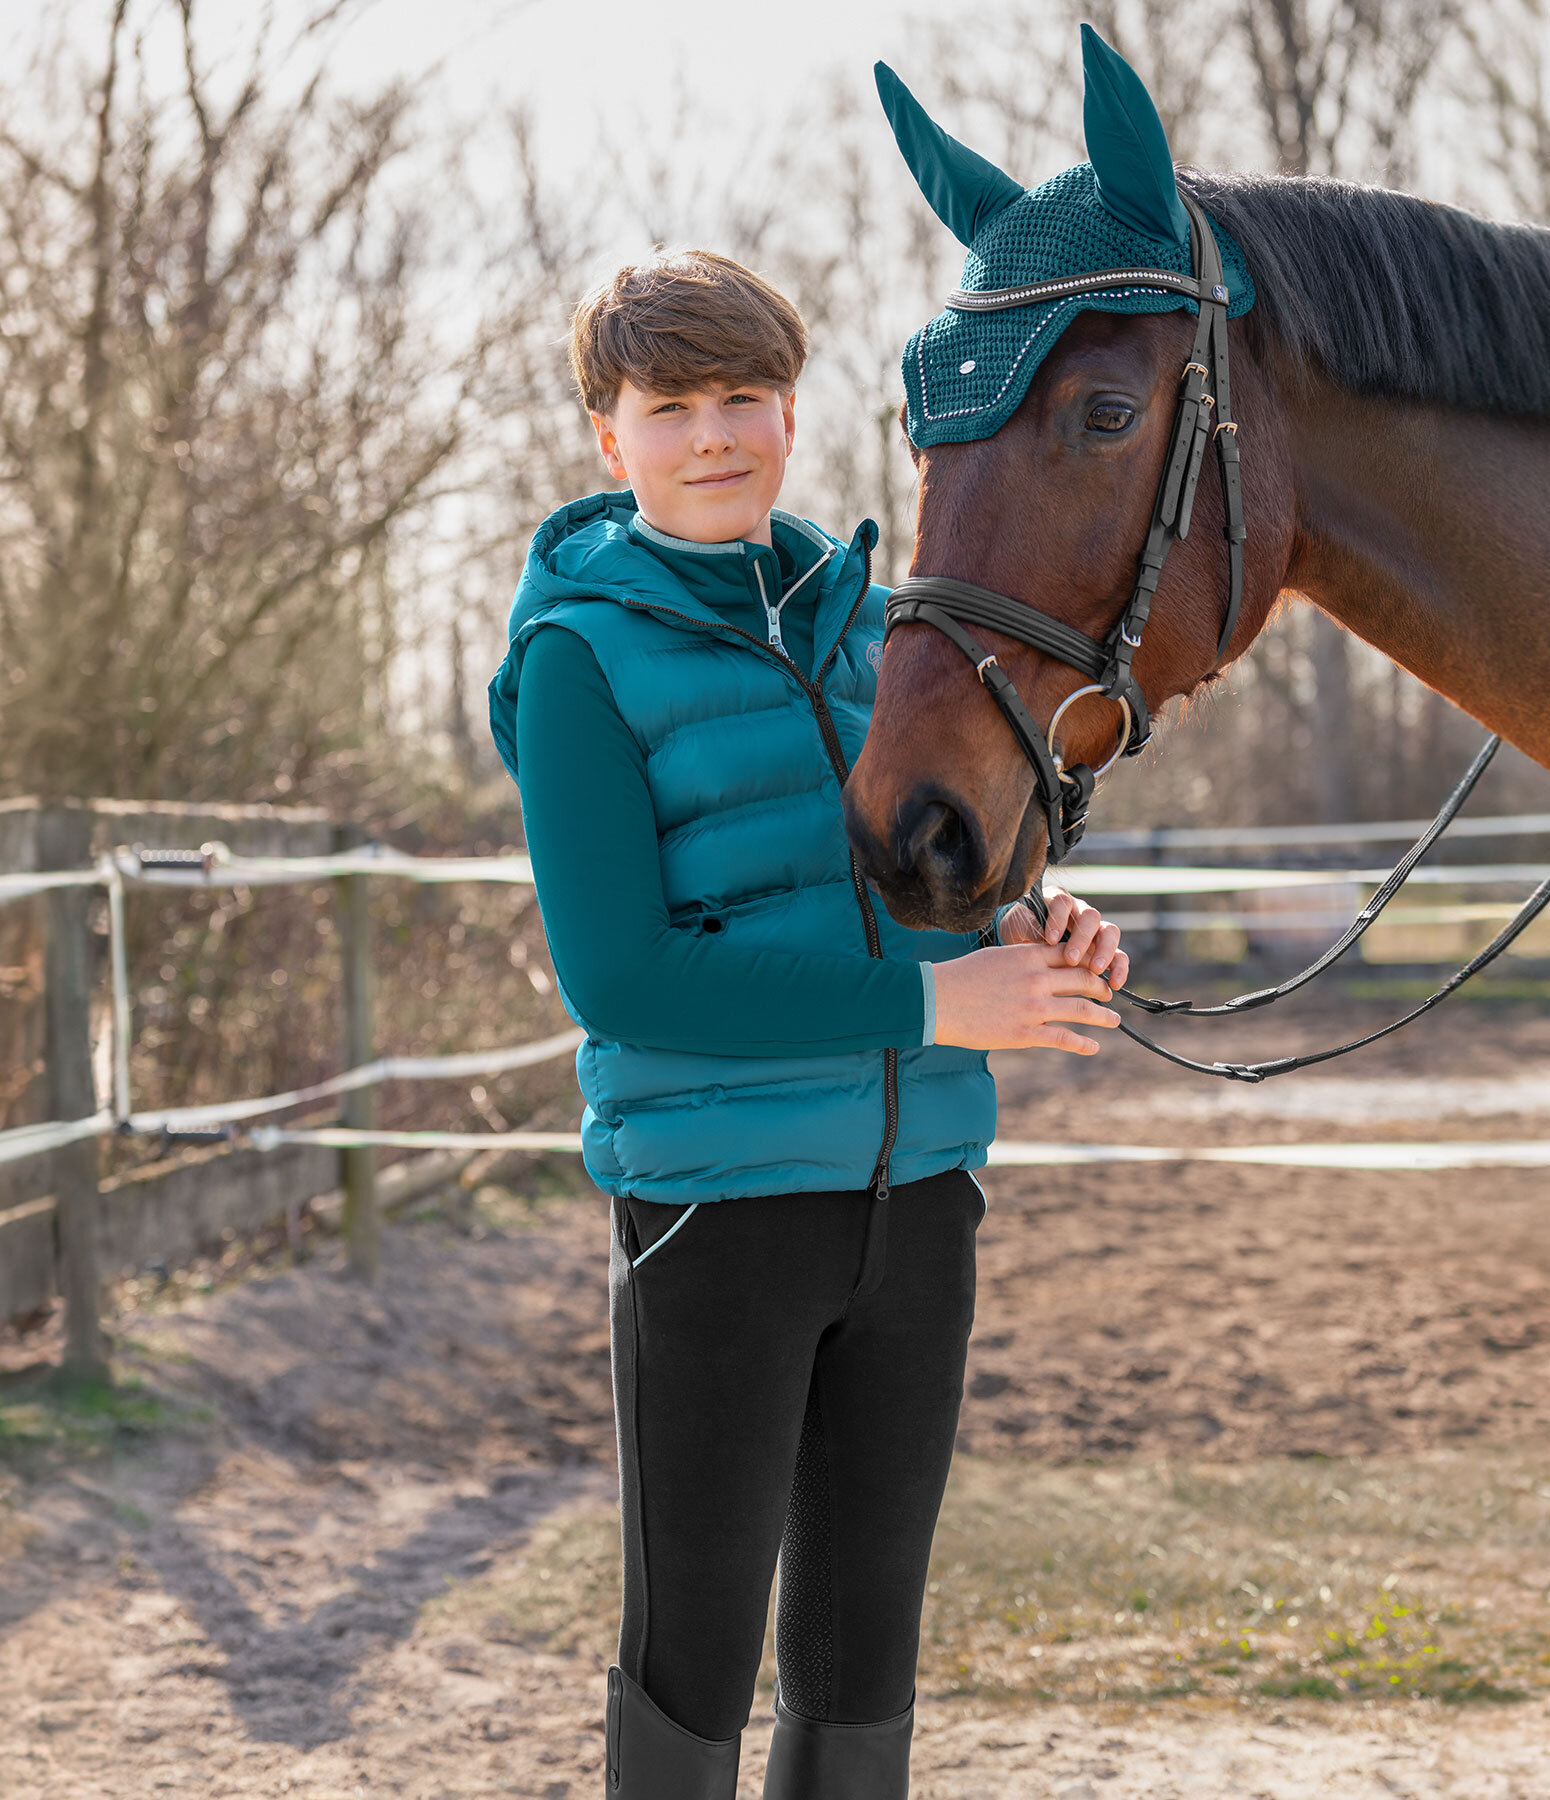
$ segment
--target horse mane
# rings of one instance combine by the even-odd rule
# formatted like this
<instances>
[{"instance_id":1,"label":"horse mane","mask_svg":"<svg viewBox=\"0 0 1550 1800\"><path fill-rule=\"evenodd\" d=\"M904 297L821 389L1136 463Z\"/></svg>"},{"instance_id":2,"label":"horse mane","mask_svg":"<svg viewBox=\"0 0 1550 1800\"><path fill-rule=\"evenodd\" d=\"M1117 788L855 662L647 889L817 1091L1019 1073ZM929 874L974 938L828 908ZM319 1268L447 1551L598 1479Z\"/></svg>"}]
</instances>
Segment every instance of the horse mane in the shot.
<instances>
[{"instance_id":1,"label":"horse mane","mask_svg":"<svg viewBox=\"0 0 1550 1800\"><path fill-rule=\"evenodd\" d=\"M1255 352L1278 351L1304 369L1314 366L1352 392L1512 415L1550 417L1550 230L1485 220L1458 208L1422 200L1399 192L1326 178L1220 173L1182 170L1179 183L1239 242L1254 281L1257 299L1241 323Z\"/></svg>"}]
</instances>

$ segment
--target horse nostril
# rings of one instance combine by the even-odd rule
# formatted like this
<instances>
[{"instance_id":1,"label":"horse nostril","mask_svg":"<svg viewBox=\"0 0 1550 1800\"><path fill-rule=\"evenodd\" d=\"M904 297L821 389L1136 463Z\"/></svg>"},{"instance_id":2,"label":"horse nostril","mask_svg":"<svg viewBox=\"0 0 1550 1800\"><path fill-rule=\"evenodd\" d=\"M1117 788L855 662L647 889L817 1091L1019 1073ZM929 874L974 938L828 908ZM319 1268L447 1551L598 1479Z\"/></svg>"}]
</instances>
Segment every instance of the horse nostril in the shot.
<instances>
[{"instance_id":1,"label":"horse nostril","mask_svg":"<svg viewBox=\"0 0 1550 1800\"><path fill-rule=\"evenodd\" d=\"M900 873L915 873L933 892L963 896L975 893L983 880L986 859L979 833L956 807L938 796L904 805L900 810L897 840L897 857Z\"/></svg>"},{"instance_id":2,"label":"horse nostril","mask_svg":"<svg viewBox=\"0 0 1550 1800\"><path fill-rule=\"evenodd\" d=\"M901 830L898 859L901 872L912 872L924 858L932 861L953 860L962 843L962 824L956 812L942 802L934 801L920 808L907 834Z\"/></svg>"}]
</instances>

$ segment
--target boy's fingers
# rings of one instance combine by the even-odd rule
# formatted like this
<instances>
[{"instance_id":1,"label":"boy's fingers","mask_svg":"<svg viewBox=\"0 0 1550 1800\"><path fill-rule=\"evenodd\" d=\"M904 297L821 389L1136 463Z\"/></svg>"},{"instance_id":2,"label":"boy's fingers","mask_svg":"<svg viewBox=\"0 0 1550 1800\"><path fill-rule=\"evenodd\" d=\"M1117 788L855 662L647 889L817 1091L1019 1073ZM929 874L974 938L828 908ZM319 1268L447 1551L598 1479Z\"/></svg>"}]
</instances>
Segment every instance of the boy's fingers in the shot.
<instances>
[{"instance_id":1,"label":"boy's fingers","mask_svg":"<svg viewBox=\"0 0 1550 1800\"><path fill-rule=\"evenodd\" d=\"M1031 1047L1061 1050L1083 1055L1096 1055L1100 1049L1098 1043L1064 1027L1051 1025L1040 1032L1036 1041Z\"/></svg>"},{"instance_id":2,"label":"boy's fingers","mask_svg":"<svg viewBox=\"0 0 1550 1800\"><path fill-rule=\"evenodd\" d=\"M1044 940L1051 945L1058 944L1066 931L1074 905L1072 897L1063 890L1056 889L1048 898L1048 914L1044 932Z\"/></svg>"},{"instance_id":3,"label":"boy's fingers","mask_svg":"<svg viewBox=\"0 0 1550 1800\"><path fill-rule=\"evenodd\" d=\"M1043 942L1043 933L1030 908L1024 905L1014 907L1005 915L1000 928L1000 934L1003 945L1014 945Z\"/></svg>"},{"instance_id":4,"label":"boy's fingers","mask_svg":"<svg viewBox=\"0 0 1550 1800\"><path fill-rule=\"evenodd\" d=\"M1089 961L1091 948L1102 925L1101 917L1095 908L1083 906L1077 911L1069 930L1069 939L1065 946L1066 961L1074 964Z\"/></svg>"},{"instance_id":5,"label":"boy's fingers","mask_svg":"<svg viewBox=\"0 0 1550 1800\"><path fill-rule=\"evenodd\" d=\"M1086 959L1088 966L1098 973L1103 973L1110 964L1117 953L1120 939L1119 927L1109 923L1102 923L1094 936L1091 950Z\"/></svg>"},{"instance_id":6,"label":"boy's fingers","mask_svg":"<svg viewBox=\"0 0 1550 1800\"><path fill-rule=\"evenodd\" d=\"M1076 1023L1107 1029L1117 1028L1119 1021L1119 1013L1087 998L1068 996L1062 998L1050 1009L1049 1018L1051 1022Z\"/></svg>"},{"instance_id":7,"label":"boy's fingers","mask_svg":"<svg viewBox=\"0 0 1550 1800\"><path fill-rule=\"evenodd\" d=\"M1128 979L1129 963L1128 954L1118 950L1104 976L1112 988L1122 988Z\"/></svg>"},{"instance_id":8,"label":"boy's fingers","mask_svg":"<svg viewBox=\"0 0 1550 1800\"><path fill-rule=\"evenodd\" d=\"M1064 994L1087 994L1093 997L1108 999L1111 984L1105 977L1084 964L1073 967L1064 960L1063 948L1036 941L1030 944L994 947L980 954L1023 958L1021 963L1013 962L1006 965L1014 971L1013 979L1048 980L1050 992Z\"/></svg>"},{"instance_id":9,"label":"boy's fingers","mask_svg":"<svg viewBox=\"0 0 1550 1800\"><path fill-rule=\"evenodd\" d=\"M1050 971L1048 978L1048 991L1054 996L1084 996L1091 999L1108 1000L1111 996L1111 987L1106 979L1085 966L1075 968L1059 967Z\"/></svg>"}]
</instances>

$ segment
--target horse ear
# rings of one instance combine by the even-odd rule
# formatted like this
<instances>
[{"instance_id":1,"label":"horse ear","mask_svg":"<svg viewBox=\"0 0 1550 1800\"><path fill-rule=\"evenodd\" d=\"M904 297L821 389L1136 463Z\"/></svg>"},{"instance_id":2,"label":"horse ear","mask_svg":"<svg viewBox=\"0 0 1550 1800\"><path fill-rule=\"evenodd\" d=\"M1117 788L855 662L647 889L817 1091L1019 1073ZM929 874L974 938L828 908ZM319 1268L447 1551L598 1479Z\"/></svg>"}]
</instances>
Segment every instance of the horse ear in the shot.
<instances>
[{"instance_id":1,"label":"horse ear","mask_svg":"<svg viewBox=\"0 0 1550 1800\"><path fill-rule=\"evenodd\" d=\"M873 67L879 95L904 158L933 211L965 246L971 245L979 230L1024 193L1023 187L993 164L966 147L937 126L887 64L879 61Z\"/></svg>"},{"instance_id":2,"label":"horse ear","mask_svg":"<svg viewBox=\"0 0 1550 1800\"><path fill-rule=\"evenodd\" d=\"M1081 26L1084 78L1084 132L1089 158L1096 175L1100 201L1113 218L1144 237L1170 242L1189 239L1188 219L1178 195L1172 159L1163 127L1149 93L1130 65L1085 22Z\"/></svg>"}]
</instances>

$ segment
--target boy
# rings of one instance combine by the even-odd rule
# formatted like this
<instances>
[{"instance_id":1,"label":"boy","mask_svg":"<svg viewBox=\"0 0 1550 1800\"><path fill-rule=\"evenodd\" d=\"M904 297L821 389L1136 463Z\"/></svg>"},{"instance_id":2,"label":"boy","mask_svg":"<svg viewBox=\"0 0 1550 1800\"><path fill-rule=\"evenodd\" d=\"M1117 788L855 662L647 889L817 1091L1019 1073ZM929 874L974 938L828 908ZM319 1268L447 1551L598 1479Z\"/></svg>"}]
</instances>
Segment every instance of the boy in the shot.
<instances>
[{"instance_id":1,"label":"boy","mask_svg":"<svg viewBox=\"0 0 1550 1800\"><path fill-rule=\"evenodd\" d=\"M871 520L846 544L774 507L794 438L794 393L807 335L791 304L747 268L694 251L626 267L581 302L572 327L572 366L610 475L633 486L562 507L537 532L510 616L510 653L491 685L491 729L521 797L540 907L566 1008L589 1034L577 1057L587 1172L612 1197L611 1326L621 1489L624 1590L618 1659L608 1678L605 1784L611 1800L732 1800L778 1554L777 1695L765 1800L891 1800L906 1793L919 1621L931 1538L952 1452L973 1303L975 1233L986 1203L974 1176L995 1128L988 1048L1042 1045L1091 1055L1098 1046L1070 1027L1118 1022L1102 1003L1127 972L1116 929L1055 891L1046 942L1024 907L1001 909L1007 947L979 949L977 935L906 931L875 905L847 850L839 791L865 735L880 660L883 590L870 584Z\"/></svg>"}]
</instances>

